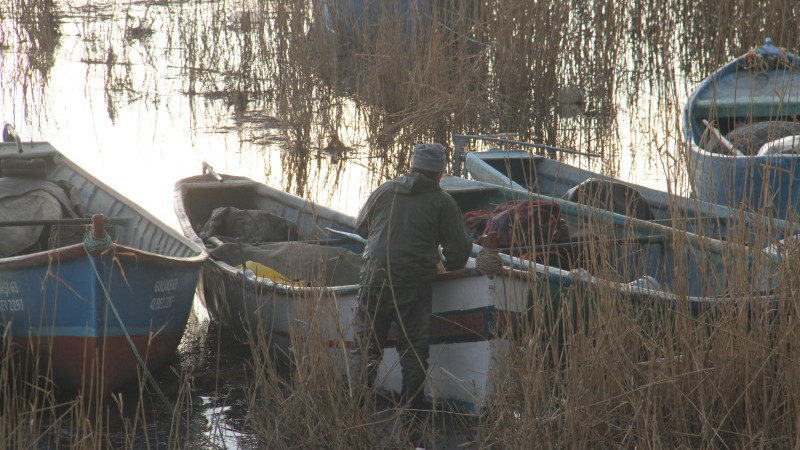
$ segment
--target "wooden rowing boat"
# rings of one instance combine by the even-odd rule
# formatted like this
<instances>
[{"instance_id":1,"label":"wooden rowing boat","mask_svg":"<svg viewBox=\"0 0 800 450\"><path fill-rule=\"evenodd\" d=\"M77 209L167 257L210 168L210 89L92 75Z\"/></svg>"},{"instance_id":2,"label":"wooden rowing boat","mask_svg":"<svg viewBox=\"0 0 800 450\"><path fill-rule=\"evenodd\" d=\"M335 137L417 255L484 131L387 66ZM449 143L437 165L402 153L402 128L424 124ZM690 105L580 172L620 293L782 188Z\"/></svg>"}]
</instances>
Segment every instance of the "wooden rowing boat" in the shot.
<instances>
[{"instance_id":1,"label":"wooden rowing boat","mask_svg":"<svg viewBox=\"0 0 800 450\"><path fill-rule=\"evenodd\" d=\"M339 239L354 233L354 218L243 177L207 174L181 180L176 184L175 209L185 234L199 245L208 245L211 255L203 267L201 297L212 317L228 328L266 336L278 355L289 358L296 340L318 338L340 361L343 376L348 373L345 355L353 346L352 320L357 304L357 276L363 244L356 241ZM528 272L507 268L497 276L485 276L474 270L474 261L463 270L441 274L433 284L433 330L429 377L425 390L427 400L463 412L482 412L494 390L494 373L502 367L512 325L528 308L531 299ZM230 207L258 216L261 224L279 217L296 226L297 233L282 231L275 237L281 241L255 246L229 235L200 237L212 221ZM322 259L337 258L338 267L349 265L354 274L319 274L324 268L313 269L313 262L299 263L255 253L254 247L273 250L288 245L290 255L325 255ZM382 389L400 393L401 377L394 341L390 338L377 378ZM298 278L297 266L312 270ZM265 268L269 261L282 261ZM287 241L289 233L295 241ZM255 271L241 270L249 266Z\"/></svg>"},{"instance_id":2,"label":"wooden rowing boat","mask_svg":"<svg viewBox=\"0 0 800 450\"><path fill-rule=\"evenodd\" d=\"M706 237L650 220L641 219L594 206L536 193L519 186L511 187L445 175L440 184L456 201L463 211L492 210L495 206L511 201L549 202L559 206L561 217L569 231L567 240L534 246L507 249L503 256L505 264L536 274L538 285L546 284L552 292L561 292L578 282L585 298L609 293L634 305L649 305L665 311L676 307L694 315L722 304L737 302L741 304L754 303L771 307L777 304L778 296L774 290L780 282L780 259L775 252L764 252L747 245ZM551 299L568 303L577 299L560 299L554 294ZM544 259L530 256L542 254L549 257Z\"/></svg>"},{"instance_id":3,"label":"wooden rowing boat","mask_svg":"<svg viewBox=\"0 0 800 450\"><path fill-rule=\"evenodd\" d=\"M59 388L83 392L84 396L105 395L136 379L141 360L150 371L159 368L173 356L190 314L202 262L206 257L204 250L75 164L46 142L25 143L0 143L0 189L3 205L17 205L11 209L3 207L3 218L17 211L23 217L1 223L7 245L13 233L31 231L35 236L27 249L16 249L0 258L0 330L20 348L42 359ZM56 217L29 215L18 206L22 203L37 204L54 206ZM92 235L85 231L93 223ZM40 213L50 206L36 209Z\"/></svg>"},{"instance_id":4,"label":"wooden rowing boat","mask_svg":"<svg viewBox=\"0 0 800 450\"><path fill-rule=\"evenodd\" d=\"M765 246L771 243L768 239L776 240L791 233L792 227L786 221L769 219L746 210L731 209L727 206L681 196L635 184L597 173L523 150L503 150L495 148L483 151L464 151L463 148L469 140L495 140L490 137L456 135L458 168L475 180L498 185L521 191L529 191L538 199L549 201L581 202L614 212L656 224L677 228L702 236L726 240L744 239L750 242L761 240ZM526 143L502 139L503 142L518 146ZM577 195L591 191L595 198Z\"/></svg>"},{"instance_id":5,"label":"wooden rowing boat","mask_svg":"<svg viewBox=\"0 0 800 450\"><path fill-rule=\"evenodd\" d=\"M690 96L684 109L682 120L683 133L689 152L688 166L694 189L698 197L706 201L744 208L763 214L795 221L800 210L800 136L800 62L795 55L777 47L767 38L765 44L726 64L700 83Z\"/></svg>"}]
</instances>

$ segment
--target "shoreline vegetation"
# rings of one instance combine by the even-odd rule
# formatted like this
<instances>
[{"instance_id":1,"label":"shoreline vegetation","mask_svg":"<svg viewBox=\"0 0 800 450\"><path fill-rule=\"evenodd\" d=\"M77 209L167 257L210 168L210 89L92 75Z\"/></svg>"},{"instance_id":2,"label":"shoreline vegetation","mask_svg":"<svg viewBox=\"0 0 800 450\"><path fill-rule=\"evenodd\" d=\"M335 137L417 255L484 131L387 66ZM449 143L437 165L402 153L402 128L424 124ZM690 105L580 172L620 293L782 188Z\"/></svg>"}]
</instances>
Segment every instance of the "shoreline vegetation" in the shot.
<instances>
[{"instance_id":1,"label":"shoreline vegetation","mask_svg":"<svg viewBox=\"0 0 800 450\"><path fill-rule=\"evenodd\" d=\"M776 45L800 50L800 12L792 0L772 0L762 4L678 0L630 1L431 0L432 8L408 20L381 13L362 28L345 15L322 25L325 7L340 3L330 0L222 0L207 2L116 2L78 6L59 0L13 0L0 6L0 37L2 86L25 100L15 107L14 118L35 127L47 113L49 83L61 44L80 28L82 63L100 70L108 114L114 121L125 108L158 101L166 66L178 67L182 96L236 124L241 141L280 148L284 188L300 196L325 196L313 189L313 178L337 179L350 164L370 169L364 188L408 170L413 143L425 140L452 144L452 134L512 134L513 138L604 155L596 170L616 177L635 167L657 167L672 192L686 192L685 157L677 120L689 88L721 64L772 37ZM611 289L557 294L587 300L589 309L570 308L570 301L554 302L537 288L524 326L516 330L504 369L493 381L499 388L483 415L470 417L439 410L426 417L424 433L432 448L660 448L741 447L796 448L800 442L800 329L797 325L798 253L790 250L774 276L777 303L731 303L723 300L760 292L762 279L748 272L748 261L730 258L727 287L715 309L689 315L688 298L676 289L677 302L669 308L629 304ZM191 325L173 365L155 375L171 406L165 407L144 379L103 401L55 391L47 363L27 356L4 335L0 362L0 447L140 448L145 447L363 448L406 447L408 441L390 401L378 393L374 404L358 405L336 367L338 357L321 338L323 324L310 320L297 326L292 353L277 358L264 329L251 330L240 343L203 320ZM579 87L583 113L568 116L558 110L560 88ZM737 230L729 235L729 244L764 248L771 243L767 237L745 243L754 230ZM571 163L593 164L577 157L544 153ZM234 426L219 419L233 408ZM396 5L399 0L373 0L376 5ZM609 248L592 248L600 261ZM326 302L322 295L307 302Z\"/></svg>"}]
</instances>

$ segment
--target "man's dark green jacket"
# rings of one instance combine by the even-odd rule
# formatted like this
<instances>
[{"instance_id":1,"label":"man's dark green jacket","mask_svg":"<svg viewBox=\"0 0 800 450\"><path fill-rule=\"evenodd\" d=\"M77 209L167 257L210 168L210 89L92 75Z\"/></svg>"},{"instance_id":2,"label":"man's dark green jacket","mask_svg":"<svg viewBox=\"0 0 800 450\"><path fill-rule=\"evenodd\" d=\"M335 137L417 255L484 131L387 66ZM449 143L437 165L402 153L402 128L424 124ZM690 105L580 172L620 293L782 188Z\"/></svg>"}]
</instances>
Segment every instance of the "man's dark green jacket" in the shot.
<instances>
[{"instance_id":1,"label":"man's dark green jacket","mask_svg":"<svg viewBox=\"0 0 800 450\"><path fill-rule=\"evenodd\" d=\"M443 264L448 271L464 267L473 245L466 231L460 209L451 196L442 190L435 181L421 174L413 172L382 184L373 192L359 213L356 223L356 232L369 241L364 253L360 279L361 284L375 286L388 282L396 286L414 286L432 281L436 275L436 265L440 261L439 246L442 245Z\"/></svg>"}]
</instances>

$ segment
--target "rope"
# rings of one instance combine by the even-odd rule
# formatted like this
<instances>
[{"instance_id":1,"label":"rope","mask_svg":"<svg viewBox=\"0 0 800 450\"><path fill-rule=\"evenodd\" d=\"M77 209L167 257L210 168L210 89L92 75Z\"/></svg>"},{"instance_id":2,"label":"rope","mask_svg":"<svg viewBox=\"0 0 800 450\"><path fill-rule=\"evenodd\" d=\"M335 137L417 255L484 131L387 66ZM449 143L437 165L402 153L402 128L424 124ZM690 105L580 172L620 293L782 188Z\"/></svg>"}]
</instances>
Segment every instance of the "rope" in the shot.
<instances>
[{"instance_id":1,"label":"rope","mask_svg":"<svg viewBox=\"0 0 800 450\"><path fill-rule=\"evenodd\" d=\"M98 240L93 237L92 233L87 233L84 239L84 247L88 252L92 252L101 251L111 247L112 243L111 237L106 233L103 238Z\"/></svg>"},{"instance_id":2,"label":"rope","mask_svg":"<svg viewBox=\"0 0 800 450\"><path fill-rule=\"evenodd\" d=\"M476 259L476 270L484 274L489 275L497 274L501 272L503 267L502 259L499 254L499 249L495 248L490 249L490 248L483 247L480 251Z\"/></svg>"}]
</instances>

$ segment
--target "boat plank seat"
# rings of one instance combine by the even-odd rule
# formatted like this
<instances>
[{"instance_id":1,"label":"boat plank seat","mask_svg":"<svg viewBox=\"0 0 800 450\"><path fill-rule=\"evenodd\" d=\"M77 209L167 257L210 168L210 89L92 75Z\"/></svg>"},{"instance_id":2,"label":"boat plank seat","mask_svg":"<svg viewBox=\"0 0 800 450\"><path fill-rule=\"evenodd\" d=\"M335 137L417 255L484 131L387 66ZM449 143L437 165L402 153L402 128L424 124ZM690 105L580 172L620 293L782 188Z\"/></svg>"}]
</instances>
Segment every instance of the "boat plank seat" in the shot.
<instances>
[{"instance_id":1,"label":"boat plank seat","mask_svg":"<svg viewBox=\"0 0 800 450\"><path fill-rule=\"evenodd\" d=\"M780 102L773 93L772 95L748 98L747 100L739 99L701 99L696 102L693 115L697 117L712 117L717 118L740 117L766 117L773 118L790 116L800 114L800 99L796 98L791 101Z\"/></svg>"}]
</instances>

